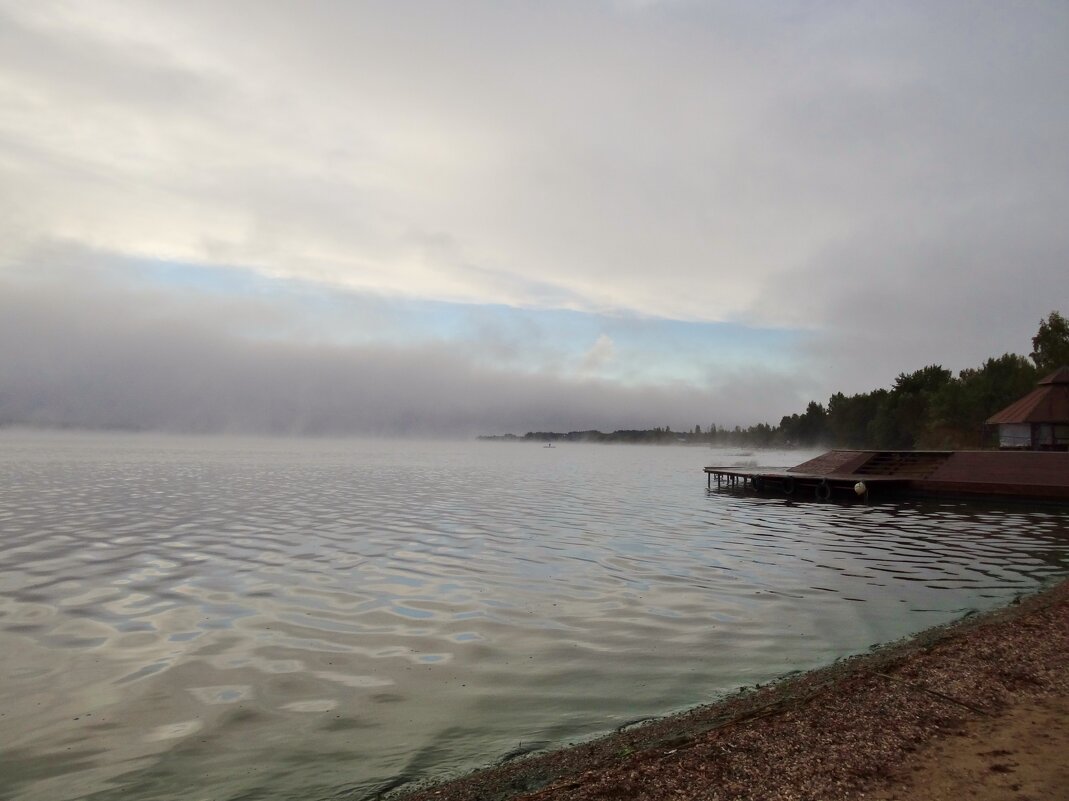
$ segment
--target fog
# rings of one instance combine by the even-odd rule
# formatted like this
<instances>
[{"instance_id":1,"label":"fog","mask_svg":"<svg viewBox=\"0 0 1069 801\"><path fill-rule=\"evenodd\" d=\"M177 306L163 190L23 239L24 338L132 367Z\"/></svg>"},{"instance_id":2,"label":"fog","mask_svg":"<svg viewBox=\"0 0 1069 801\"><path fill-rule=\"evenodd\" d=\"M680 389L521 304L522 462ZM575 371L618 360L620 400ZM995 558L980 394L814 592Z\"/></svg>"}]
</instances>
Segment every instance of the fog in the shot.
<instances>
[{"instance_id":1,"label":"fog","mask_svg":"<svg viewBox=\"0 0 1069 801\"><path fill-rule=\"evenodd\" d=\"M601 0L585 3L240 2L0 2L0 328L0 420L204 430L443 432L751 424L802 409L806 400L888 386L895 376L935 362L956 371L1007 351L1026 353L1040 319L1069 303L1069 148L1069 6L1063 3L774 3ZM264 302L257 287L242 297L187 291L183 271L210 270L225 280L291 282L364 299L355 327L367 329L389 299L525 311L565 310L594 316L737 326L736 342L715 341L687 366L670 362L666 342L627 349L605 331L592 331L566 355L582 369L564 369L540 357L536 340L460 342L444 330L347 342ZM162 263L175 271L174 286L146 289L145 276ZM476 349L514 351L512 361L477 358ZM784 332L776 347L757 348L769 330Z\"/></svg>"},{"instance_id":2,"label":"fog","mask_svg":"<svg viewBox=\"0 0 1069 801\"><path fill-rule=\"evenodd\" d=\"M459 344L351 346L255 338L234 330L265 315L254 303L117 291L114 287L70 288L58 294L53 283L0 285L0 424L133 429L202 433L263 433L300 435L467 436L482 433L524 433L530 430L582 430L671 426L677 430L715 423L728 426L761 409L760 397L771 389L751 374L727 382L730 390L715 392L681 384L627 386L604 381L567 379L550 373L489 369L468 358ZM763 405L771 413L782 398Z\"/></svg>"}]
</instances>

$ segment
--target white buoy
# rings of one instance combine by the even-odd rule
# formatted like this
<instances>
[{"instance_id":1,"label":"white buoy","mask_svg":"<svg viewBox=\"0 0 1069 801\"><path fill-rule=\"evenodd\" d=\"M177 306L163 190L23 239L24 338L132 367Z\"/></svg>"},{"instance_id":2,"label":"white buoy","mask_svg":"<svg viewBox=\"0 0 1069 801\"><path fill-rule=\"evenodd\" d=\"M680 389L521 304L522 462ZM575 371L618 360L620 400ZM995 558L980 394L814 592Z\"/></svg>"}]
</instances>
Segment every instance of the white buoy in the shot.
<instances>
[{"instance_id":1,"label":"white buoy","mask_svg":"<svg viewBox=\"0 0 1069 801\"><path fill-rule=\"evenodd\" d=\"M862 496L866 493L867 489L865 483L860 481L855 484L853 488L855 492L858 496Z\"/></svg>"}]
</instances>

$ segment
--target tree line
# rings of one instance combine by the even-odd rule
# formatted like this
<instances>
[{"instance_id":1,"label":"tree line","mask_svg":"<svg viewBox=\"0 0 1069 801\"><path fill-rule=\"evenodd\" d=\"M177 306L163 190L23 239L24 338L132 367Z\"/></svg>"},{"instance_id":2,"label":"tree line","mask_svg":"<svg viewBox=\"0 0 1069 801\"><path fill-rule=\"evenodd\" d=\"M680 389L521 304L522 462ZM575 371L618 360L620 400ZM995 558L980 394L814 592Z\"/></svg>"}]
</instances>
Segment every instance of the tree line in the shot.
<instances>
[{"instance_id":1,"label":"tree line","mask_svg":"<svg viewBox=\"0 0 1069 801\"><path fill-rule=\"evenodd\" d=\"M777 427L762 423L747 428L719 429L714 425L703 431L697 425L688 439L718 445L743 445L761 447L823 445L872 449L957 448L984 447L993 444L994 432L984 424L986 419L1033 389L1039 379L1069 362L1069 320L1055 310L1041 322L1028 357L1008 353L985 360L979 367L961 370L957 376L937 364L897 376L892 387L848 396L841 392L831 395L826 405L812 400L803 412L783 417Z\"/></svg>"},{"instance_id":2,"label":"tree line","mask_svg":"<svg viewBox=\"0 0 1069 801\"><path fill-rule=\"evenodd\" d=\"M695 439L692 432L673 432L669 426L638 430L617 430L610 433L605 433L598 430L571 431L566 433L556 432L529 432L522 436L510 434L500 435L481 435L477 439L495 441L531 441L548 443L559 442L610 443L639 444L668 444L691 443L695 444L705 440ZM702 429L697 425L696 430L700 434Z\"/></svg>"},{"instance_id":3,"label":"tree line","mask_svg":"<svg viewBox=\"0 0 1069 801\"><path fill-rule=\"evenodd\" d=\"M948 449L993 446L996 433L984 424L990 416L1032 390L1039 379L1063 365L1069 365L1069 320L1054 310L1040 324L1028 357L1008 353L988 359L978 367L961 370L957 375L937 364L897 376L892 387L848 396L838 391L824 404L811 400L804 412L782 417L778 425L761 423L745 428L721 428L714 424L703 429L699 424L689 431L675 432L668 426L642 430L547 432L529 432L524 435L483 436L479 439L508 440L652 444L704 444L718 446L769 447L808 447L820 445L872 449Z\"/></svg>"}]
</instances>

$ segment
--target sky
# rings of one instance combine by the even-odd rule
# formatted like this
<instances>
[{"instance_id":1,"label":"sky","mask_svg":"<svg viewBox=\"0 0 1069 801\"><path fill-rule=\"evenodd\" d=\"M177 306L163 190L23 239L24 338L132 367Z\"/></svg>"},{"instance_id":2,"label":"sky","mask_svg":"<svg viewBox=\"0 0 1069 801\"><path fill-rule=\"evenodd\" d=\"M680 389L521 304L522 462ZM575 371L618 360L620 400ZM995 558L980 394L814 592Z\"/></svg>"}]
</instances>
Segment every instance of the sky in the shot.
<instances>
[{"instance_id":1,"label":"sky","mask_svg":"<svg viewBox=\"0 0 1069 801\"><path fill-rule=\"evenodd\" d=\"M682 0L375 2L0 0L0 423L243 433L435 435L771 423L835 392L868 391L931 363L957 371L1006 352L1027 353L1040 320L1053 310L1069 311L1069 5L1062 2L689 2Z\"/></svg>"}]
</instances>

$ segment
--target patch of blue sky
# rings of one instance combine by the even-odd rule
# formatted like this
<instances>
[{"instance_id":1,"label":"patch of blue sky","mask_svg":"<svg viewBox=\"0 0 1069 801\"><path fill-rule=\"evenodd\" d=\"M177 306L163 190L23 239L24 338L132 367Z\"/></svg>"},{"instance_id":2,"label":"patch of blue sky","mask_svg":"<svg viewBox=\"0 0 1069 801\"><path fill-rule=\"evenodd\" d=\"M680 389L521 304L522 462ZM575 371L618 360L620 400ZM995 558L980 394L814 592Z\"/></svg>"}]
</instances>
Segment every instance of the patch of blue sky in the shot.
<instances>
[{"instance_id":1,"label":"patch of blue sky","mask_svg":"<svg viewBox=\"0 0 1069 801\"><path fill-rule=\"evenodd\" d=\"M716 374L760 366L772 370L791 370L799 330L753 327L735 322L701 322L642 316L634 313L611 314L548 308L521 308L497 304L461 303L356 292L314 282L269 276L245 269L155 261L141 264L141 279L165 289L175 289L225 298L254 300L274 305L291 324L279 329L247 331L248 336L269 339L299 335L337 344L410 346L461 344L470 359L487 366L530 372L548 371L636 384L679 381L706 386Z\"/></svg>"},{"instance_id":2,"label":"patch of blue sky","mask_svg":"<svg viewBox=\"0 0 1069 801\"><path fill-rule=\"evenodd\" d=\"M586 375L633 383L679 380L705 385L711 369L740 368L758 363L770 368L789 367L793 359L791 354L799 332L782 329L753 328L736 323L695 322L624 314L612 315L560 309L524 309L495 305L468 306L454 305L438 309L438 318L451 328L456 338L495 343L498 360L530 363L535 370L541 360L567 365ZM543 359L532 358L541 352Z\"/></svg>"},{"instance_id":3,"label":"patch of blue sky","mask_svg":"<svg viewBox=\"0 0 1069 801\"><path fill-rule=\"evenodd\" d=\"M248 270L221 266L211 266L159 260L142 260L137 263L140 278L146 282L172 288L190 290L228 296L243 296L278 293L284 291L277 280Z\"/></svg>"}]
</instances>

